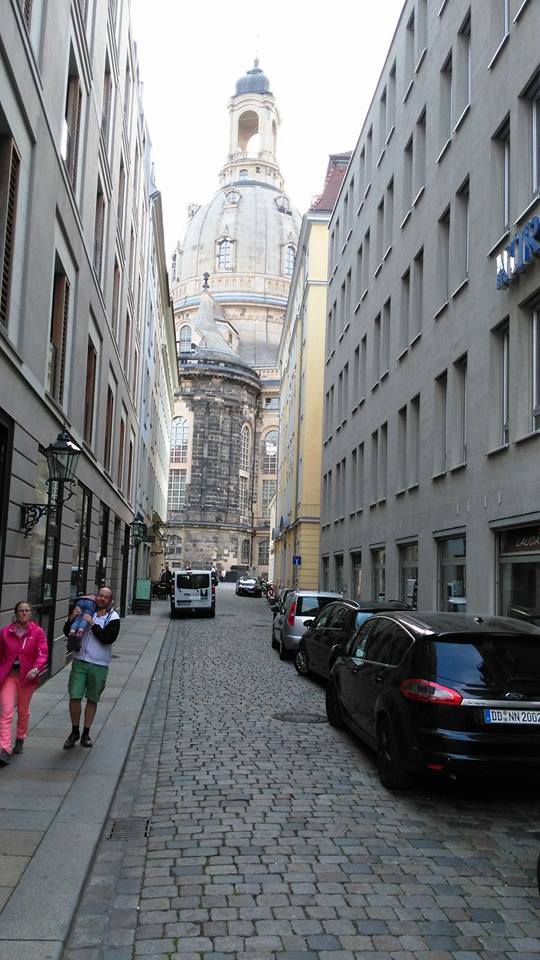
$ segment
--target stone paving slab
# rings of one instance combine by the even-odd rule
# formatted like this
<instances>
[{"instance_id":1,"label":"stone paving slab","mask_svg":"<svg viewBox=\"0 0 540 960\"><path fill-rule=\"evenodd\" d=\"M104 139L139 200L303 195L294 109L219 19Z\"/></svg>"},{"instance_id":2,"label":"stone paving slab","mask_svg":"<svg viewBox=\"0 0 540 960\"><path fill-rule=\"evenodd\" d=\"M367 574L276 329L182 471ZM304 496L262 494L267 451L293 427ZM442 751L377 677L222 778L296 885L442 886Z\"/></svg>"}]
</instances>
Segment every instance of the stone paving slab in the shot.
<instances>
[{"instance_id":1,"label":"stone paving slab","mask_svg":"<svg viewBox=\"0 0 540 960\"><path fill-rule=\"evenodd\" d=\"M540 901L535 883L540 808L536 788L502 783L497 789L426 782L405 793L389 793L380 786L371 752L325 723L283 723L275 715L296 709L324 716L324 686L301 678L269 648L270 615L264 600L235 597L232 589L220 584L215 621L185 620L172 622L71 931L62 960L133 960L150 957L172 960L454 960L521 960L540 956ZM134 816L151 818L150 836L116 841L107 838L115 819Z\"/></svg>"}]
</instances>

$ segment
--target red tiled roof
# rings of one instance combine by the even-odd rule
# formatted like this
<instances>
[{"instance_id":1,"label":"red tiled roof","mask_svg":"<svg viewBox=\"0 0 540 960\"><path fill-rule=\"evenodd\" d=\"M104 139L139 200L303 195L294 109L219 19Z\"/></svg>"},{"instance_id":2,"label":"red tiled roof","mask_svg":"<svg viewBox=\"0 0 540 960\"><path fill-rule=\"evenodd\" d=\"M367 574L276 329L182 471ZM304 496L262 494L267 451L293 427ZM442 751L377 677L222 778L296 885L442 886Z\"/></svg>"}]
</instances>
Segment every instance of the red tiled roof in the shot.
<instances>
[{"instance_id":1,"label":"red tiled roof","mask_svg":"<svg viewBox=\"0 0 540 960\"><path fill-rule=\"evenodd\" d=\"M315 210L332 212L345 175L352 151L330 155L324 187L322 194L313 201L309 210Z\"/></svg>"}]
</instances>

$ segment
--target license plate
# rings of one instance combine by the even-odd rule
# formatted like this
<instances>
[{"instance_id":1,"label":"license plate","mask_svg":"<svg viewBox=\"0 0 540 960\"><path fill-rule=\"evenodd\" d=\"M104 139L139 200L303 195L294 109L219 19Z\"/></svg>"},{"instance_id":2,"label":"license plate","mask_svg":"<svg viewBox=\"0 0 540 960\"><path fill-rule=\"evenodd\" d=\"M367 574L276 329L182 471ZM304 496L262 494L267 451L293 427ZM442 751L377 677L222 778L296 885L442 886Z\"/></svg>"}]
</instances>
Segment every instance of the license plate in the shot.
<instances>
[{"instance_id":1,"label":"license plate","mask_svg":"<svg viewBox=\"0 0 540 960\"><path fill-rule=\"evenodd\" d=\"M493 709L489 708L484 710L484 721L488 724L496 723L530 725L540 725L540 710L508 709Z\"/></svg>"}]
</instances>

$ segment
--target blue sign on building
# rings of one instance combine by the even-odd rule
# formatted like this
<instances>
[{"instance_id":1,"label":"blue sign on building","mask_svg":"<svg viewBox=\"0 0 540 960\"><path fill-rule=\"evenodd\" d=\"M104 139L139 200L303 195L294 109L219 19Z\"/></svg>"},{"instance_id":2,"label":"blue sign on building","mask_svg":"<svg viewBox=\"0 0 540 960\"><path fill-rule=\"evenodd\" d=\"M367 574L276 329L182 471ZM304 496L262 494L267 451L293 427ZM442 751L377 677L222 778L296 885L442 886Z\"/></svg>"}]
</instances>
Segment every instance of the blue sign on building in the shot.
<instances>
[{"instance_id":1,"label":"blue sign on building","mask_svg":"<svg viewBox=\"0 0 540 960\"><path fill-rule=\"evenodd\" d=\"M497 289L506 289L532 261L536 257L540 256L540 244L537 239L540 235L540 217L534 215L514 237L504 249L503 253L497 257L497 274L496 281Z\"/></svg>"},{"instance_id":2,"label":"blue sign on building","mask_svg":"<svg viewBox=\"0 0 540 960\"><path fill-rule=\"evenodd\" d=\"M299 555L293 555L292 560L293 565L301 565L301 556Z\"/></svg>"}]
</instances>

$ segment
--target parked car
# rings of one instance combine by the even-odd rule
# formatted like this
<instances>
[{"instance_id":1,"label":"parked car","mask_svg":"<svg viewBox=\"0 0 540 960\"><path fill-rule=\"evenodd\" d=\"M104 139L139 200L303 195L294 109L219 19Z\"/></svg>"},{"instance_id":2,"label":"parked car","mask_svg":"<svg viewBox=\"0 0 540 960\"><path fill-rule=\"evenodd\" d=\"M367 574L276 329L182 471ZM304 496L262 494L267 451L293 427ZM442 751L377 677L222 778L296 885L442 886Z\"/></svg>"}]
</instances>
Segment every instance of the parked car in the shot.
<instances>
[{"instance_id":1,"label":"parked car","mask_svg":"<svg viewBox=\"0 0 540 960\"><path fill-rule=\"evenodd\" d=\"M262 590L260 582L257 579L248 577L242 577L237 581L235 591L238 596L247 596L262 597Z\"/></svg>"},{"instance_id":2,"label":"parked car","mask_svg":"<svg viewBox=\"0 0 540 960\"><path fill-rule=\"evenodd\" d=\"M282 607L288 594L292 593L295 589L291 587L280 587L275 597L269 599L269 604L274 618Z\"/></svg>"},{"instance_id":3,"label":"parked car","mask_svg":"<svg viewBox=\"0 0 540 960\"><path fill-rule=\"evenodd\" d=\"M491 773L500 777L520 771L540 773L540 628L510 618L474 616L469 614L396 611L373 615L352 637L332 667L326 693L326 705L329 722L335 726L348 726L375 751L381 783L391 790L407 787L413 773L433 773L452 776Z\"/></svg>"},{"instance_id":4,"label":"parked car","mask_svg":"<svg viewBox=\"0 0 540 960\"><path fill-rule=\"evenodd\" d=\"M294 664L298 673L305 676L313 672L327 680L332 665L336 657L336 652L332 653L332 647L348 642L355 631L375 613L387 610L413 610L410 605L401 601L364 601L342 600L331 603L322 609L313 621L306 620L304 624L305 629L294 658Z\"/></svg>"},{"instance_id":5,"label":"parked car","mask_svg":"<svg viewBox=\"0 0 540 960\"><path fill-rule=\"evenodd\" d=\"M285 660L297 649L304 630L305 619L312 619L328 604L337 599L342 599L342 595L335 592L327 592L303 590L289 590L274 617L272 628L272 647L279 649L280 659Z\"/></svg>"}]
</instances>

